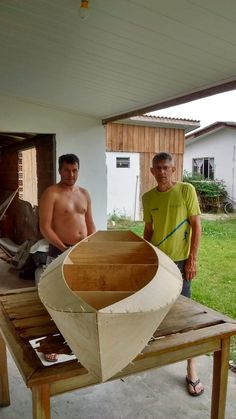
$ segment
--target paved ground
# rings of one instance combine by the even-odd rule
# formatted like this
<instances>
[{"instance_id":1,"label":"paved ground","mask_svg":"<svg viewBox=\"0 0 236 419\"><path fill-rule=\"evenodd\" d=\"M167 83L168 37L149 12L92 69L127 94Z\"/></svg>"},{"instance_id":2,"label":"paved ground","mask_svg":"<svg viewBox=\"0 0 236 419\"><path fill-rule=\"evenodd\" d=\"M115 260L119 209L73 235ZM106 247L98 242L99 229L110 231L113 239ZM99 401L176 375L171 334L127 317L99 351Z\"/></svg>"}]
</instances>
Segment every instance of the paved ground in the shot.
<instances>
[{"instance_id":1,"label":"paved ground","mask_svg":"<svg viewBox=\"0 0 236 419\"><path fill-rule=\"evenodd\" d=\"M94 386L57 396L51 399L51 405L52 419L170 419L210 419L212 356L202 356L197 359L198 369L205 387L205 393L197 398L190 397L185 390L185 362L153 370L126 378ZM11 402L10 407L0 408L0 419L31 419L31 391L26 388L9 354L9 363ZM236 374L229 371L227 403L225 419L236 419Z\"/></svg>"}]
</instances>

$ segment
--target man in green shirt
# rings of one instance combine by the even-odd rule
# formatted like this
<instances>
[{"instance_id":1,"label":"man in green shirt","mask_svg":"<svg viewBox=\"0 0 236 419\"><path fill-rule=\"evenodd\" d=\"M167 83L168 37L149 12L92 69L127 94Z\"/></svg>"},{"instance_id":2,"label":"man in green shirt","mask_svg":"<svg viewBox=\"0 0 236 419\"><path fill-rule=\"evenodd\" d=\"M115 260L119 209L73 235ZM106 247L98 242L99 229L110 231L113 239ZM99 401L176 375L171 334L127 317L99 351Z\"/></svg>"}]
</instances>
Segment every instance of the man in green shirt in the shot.
<instances>
[{"instance_id":1,"label":"man in green shirt","mask_svg":"<svg viewBox=\"0 0 236 419\"><path fill-rule=\"evenodd\" d=\"M191 282L196 274L196 263L197 255L200 243L201 231L200 210L195 189L191 184L173 181L173 175L175 168L171 154L163 152L154 155L151 171L157 183L156 187L143 195L142 199L145 225L144 230L144 238L164 252L178 265L183 277L183 287L182 294L187 297L191 298ZM202 394L204 390L203 386L198 378L194 359L187 360L187 373L186 377L187 389L190 395L194 396L198 396Z\"/></svg>"}]
</instances>

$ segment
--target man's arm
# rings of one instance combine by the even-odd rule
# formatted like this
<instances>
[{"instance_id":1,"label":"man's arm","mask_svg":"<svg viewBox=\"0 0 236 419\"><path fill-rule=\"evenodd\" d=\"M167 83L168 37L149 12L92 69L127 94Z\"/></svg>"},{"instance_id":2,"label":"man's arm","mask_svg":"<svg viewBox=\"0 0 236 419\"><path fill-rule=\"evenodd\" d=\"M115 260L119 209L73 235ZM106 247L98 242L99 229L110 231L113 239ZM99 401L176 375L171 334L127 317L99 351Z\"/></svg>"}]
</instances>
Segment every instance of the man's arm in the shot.
<instances>
[{"instance_id":1,"label":"man's arm","mask_svg":"<svg viewBox=\"0 0 236 419\"><path fill-rule=\"evenodd\" d=\"M197 256L200 244L201 232L201 222L200 215L195 215L197 216L192 216L188 218L188 220L190 224L192 229L192 233L190 247L190 251L186 264L185 268L186 278L188 280L192 280L196 275L197 271L196 266Z\"/></svg>"},{"instance_id":2,"label":"man's arm","mask_svg":"<svg viewBox=\"0 0 236 419\"><path fill-rule=\"evenodd\" d=\"M45 237L47 241L59 249L59 250L64 251L66 250L66 247L54 231L51 226L52 226L52 221L54 205L55 200L55 196L53 192L50 188L49 188L44 191L44 192L41 197L39 204L39 226L41 234Z\"/></svg>"},{"instance_id":3,"label":"man's arm","mask_svg":"<svg viewBox=\"0 0 236 419\"><path fill-rule=\"evenodd\" d=\"M148 223L146 221L144 228L144 232L143 234L145 241L146 239L149 243L151 240L151 238L153 234L153 227L152 223Z\"/></svg>"},{"instance_id":4,"label":"man's arm","mask_svg":"<svg viewBox=\"0 0 236 419\"><path fill-rule=\"evenodd\" d=\"M87 234L89 235L95 232L96 230L96 228L93 220L92 211L91 199L89 194L86 190L87 204L87 210L85 215L85 219L87 230Z\"/></svg>"}]
</instances>

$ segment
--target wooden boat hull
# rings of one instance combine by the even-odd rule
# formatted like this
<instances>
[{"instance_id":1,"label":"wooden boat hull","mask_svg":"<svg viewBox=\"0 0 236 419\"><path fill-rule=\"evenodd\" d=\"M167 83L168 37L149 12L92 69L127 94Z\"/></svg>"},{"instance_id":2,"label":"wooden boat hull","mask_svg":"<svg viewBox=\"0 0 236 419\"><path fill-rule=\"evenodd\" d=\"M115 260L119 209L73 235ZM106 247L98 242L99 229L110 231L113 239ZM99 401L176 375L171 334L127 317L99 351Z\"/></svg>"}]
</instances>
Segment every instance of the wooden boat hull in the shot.
<instances>
[{"instance_id":1,"label":"wooden boat hull","mask_svg":"<svg viewBox=\"0 0 236 419\"><path fill-rule=\"evenodd\" d=\"M44 272L39 284L39 296L73 352L87 369L101 381L105 381L116 374L137 356L147 344L155 331L178 297L182 289L182 278L179 270L173 262L162 252L132 232L114 231L99 231L66 251L50 264Z\"/></svg>"}]
</instances>

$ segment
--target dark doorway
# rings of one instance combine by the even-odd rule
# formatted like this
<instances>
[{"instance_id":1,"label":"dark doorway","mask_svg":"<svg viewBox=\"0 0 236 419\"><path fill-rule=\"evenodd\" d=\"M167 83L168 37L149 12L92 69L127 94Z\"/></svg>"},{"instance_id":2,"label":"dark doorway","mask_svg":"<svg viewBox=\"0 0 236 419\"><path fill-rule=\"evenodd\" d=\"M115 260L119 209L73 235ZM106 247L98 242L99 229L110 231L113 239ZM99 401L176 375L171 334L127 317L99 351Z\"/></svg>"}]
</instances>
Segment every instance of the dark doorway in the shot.
<instances>
[{"instance_id":1,"label":"dark doorway","mask_svg":"<svg viewBox=\"0 0 236 419\"><path fill-rule=\"evenodd\" d=\"M56 147L55 134L16 133L0 133L0 189L13 190L20 189L20 197L24 198L27 189L31 189L34 196L33 200L38 202L39 199L44 189L55 182L56 176L56 163L55 159L56 153ZM25 185L25 191L21 187ZM37 196L35 196L35 191L37 191Z\"/></svg>"}]
</instances>

